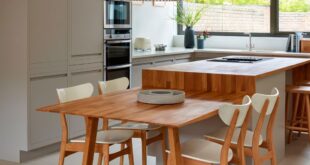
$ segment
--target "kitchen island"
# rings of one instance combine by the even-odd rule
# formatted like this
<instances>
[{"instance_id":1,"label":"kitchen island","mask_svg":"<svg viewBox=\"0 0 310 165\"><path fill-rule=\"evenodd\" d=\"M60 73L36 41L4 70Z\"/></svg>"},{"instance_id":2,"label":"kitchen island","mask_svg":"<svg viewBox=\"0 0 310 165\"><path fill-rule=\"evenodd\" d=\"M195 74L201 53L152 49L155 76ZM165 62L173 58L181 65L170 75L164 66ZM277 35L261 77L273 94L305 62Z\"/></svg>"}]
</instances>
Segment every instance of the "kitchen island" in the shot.
<instances>
[{"instance_id":1,"label":"kitchen island","mask_svg":"<svg viewBox=\"0 0 310 165\"><path fill-rule=\"evenodd\" d=\"M186 92L194 91L213 92L221 94L240 94L242 93L252 95L257 92L262 93L269 93L273 87L277 87L280 92L280 103L275 124L273 133L278 162L284 157L285 151L285 86L307 76L299 76L307 72L301 72L302 69L310 63L310 59L300 58L287 58L269 57L266 59L251 63L227 62L217 62L205 60L173 65L155 67L144 69L142 75L142 87L145 89L174 89L183 90ZM214 119L203 121L180 129L180 140L181 142L194 137L201 137L205 134L223 126L216 117ZM253 111L251 122L249 126L251 130L254 128L258 117L257 113ZM150 150L155 151L155 149Z\"/></svg>"}]
</instances>

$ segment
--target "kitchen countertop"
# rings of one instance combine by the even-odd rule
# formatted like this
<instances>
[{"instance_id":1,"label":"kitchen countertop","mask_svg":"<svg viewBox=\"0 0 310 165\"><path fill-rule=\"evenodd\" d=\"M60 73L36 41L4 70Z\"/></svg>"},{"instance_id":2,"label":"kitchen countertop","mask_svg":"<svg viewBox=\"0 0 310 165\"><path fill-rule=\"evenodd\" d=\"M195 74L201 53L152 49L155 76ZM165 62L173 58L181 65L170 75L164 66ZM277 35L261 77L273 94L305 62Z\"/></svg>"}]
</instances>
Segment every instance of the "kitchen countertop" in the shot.
<instances>
[{"instance_id":1,"label":"kitchen countertop","mask_svg":"<svg viewBox=\"0 0 310 165\"><path fill-rule=\"evenodd\" d=\"M196 73L211 74L226 75L243 76L247 76L251 77L260 78L279 72L287 70L310 63L310 59L300 58L292 58L277 57L273 58L269 58L266 60L261 61L252 63L246 63L224 62L218 62L203 60L193 62L178 64L163 66L153 67L145 69L145 71L162 71L188 73Z\"/></svg>"},{"instance_id":2,"label":"kitchen countertop","mask_svg":"<svg viewBox=\"0 0 310 165\"><path fill-rule=\"evenodd\" d=\"M216 53L234 55L247 55L264 56L285 57L291 57L306 58L310 58L310 53L295 53L282 51L262 50L256 50L250 51L246 50L230 49L210 49L212 48L199 49L193 48L195 49L188 49L181 47L171 47L166 49L166 51L155 51L155 50L139 52L140 51L133 51L133 58L140 58L153 57L169 55L173 55L191 53Z\"/></svg>"}]
</instances>

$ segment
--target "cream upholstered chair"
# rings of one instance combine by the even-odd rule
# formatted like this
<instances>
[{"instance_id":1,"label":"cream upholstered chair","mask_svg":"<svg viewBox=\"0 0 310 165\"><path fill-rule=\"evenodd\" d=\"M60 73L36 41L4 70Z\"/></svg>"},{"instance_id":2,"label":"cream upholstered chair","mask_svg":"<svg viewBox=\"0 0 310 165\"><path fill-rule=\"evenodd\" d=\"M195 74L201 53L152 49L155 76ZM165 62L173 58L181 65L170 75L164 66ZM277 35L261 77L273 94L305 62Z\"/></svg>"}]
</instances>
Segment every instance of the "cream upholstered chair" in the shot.
<instances>
[{"instance_id":1,"label":"cream upholstered chair","mask_svg":"<svg viewBox=\"0 0 310 165\"><path fill-rule=\"evenodd\" d=\"M97 134L97 139L96 143L95 152L105 155L105 165L108 165L110 161L117 157L119 157L125 154L128 154L131 165L133 165L133 158L132 143L131 139L134 133L133 131L127 130L107 130L103 131L99 131ZM85 142L85 137L78 138L74 139L68 139L69 135L67 121L65 111L61 115L62 137L60 153L59 160L59 165L63 165L65 157L76 152L83 152L85 147L84 148ZM87 98L92 96L94 89L92 84L87 83L80 85L76 86L67 88L57 89L58 98L60 103L64 103L76 100L81 99ZM109 154L109 146L114 144L126 144L127 148L112 155ZM102 160L98 162L98 165L102 165ZM85 118L85 122L87 122L87 118Z\"/></svg>"},{"instance_id":2,"label":"cream upholstered chair","mask_svg":"<svg viewBox=\"0 0 310 165\"><path fill-rule=\"evenodd\" d=\"M233 152L230 148L231 141L235 128L242 126L245 120L251 105L251 100L249 96L245 96L243 99L243 103L240 105L227 104L223 104L219 109L219 116L223 123L228 126L228 128L225 134L224 141L225 139L224 145L219 144L214 142L203 139L192 139L181 144L181 148L183 163L183 165L194 165L211 164L215 164L226 165L232 160L233 156Z\"/></svg>"},{"instance_id":3,"label":"cream upholstered chair","mask_svg":"<svg viewBox=\"0 0 310 165\"><path fill-rule=\"evenodd\" d=\"M165 152L166 147L165 142L165 129L158 125L144 123L130 122L123 122L119 124L117 124L112 126L111 129L124 130L134 130L134 137L139 138L141 139L142 143L142 165L146 165L147 163L147 145L148 145L161 140L162 146L163 161L165 165L167 161L167 160ZM124 77L116 79L107 81L101 81L98 83L99 87L99 93L101 94L105 94L122 90L126 90L129 86L129 82L128 78ZM157 131L161 132L157 135L150 138L147 138L147 136L150 131ZM123 164L123 158L121 158L121 160L120 164ZM122 148L124 147L122 144Z\"/></svg>"},{"instance_id":4,"label":"cream upholstered chair","mask_svg":"<svg viewBox=\"0 0 310 165\"><path fill-rule=\"evenodd\" d=\"M276 165L276 157L275 150L273 144L273 139L272 130L274 123L278 106L279 98L279 92L277 88L273 88L270 95L268 95L257 93L252 96L252 105L255 111L259 114L259 118L256 125L254 131L246 130L242 138L244 138L244 143L240 145L240 141L239 137L241 130L240 128L235 129L234 134L232 138L232 148L236 150L242 151L245 153L241 153L243 156L243 161L238 164L245 164L244 159L244 155L253 157L254 163L256 165L260 165L266 160L271 160L272 165ZM225 131L229 128L222 128L205 136L208 140L223 144L225 141ZM266 116L270 116L267 127L266 132L266 141L261 134L264 122L266 120ZM260 153L260 148L265 148L268 152L263 157Z\"/></svg>"}]
</instances>

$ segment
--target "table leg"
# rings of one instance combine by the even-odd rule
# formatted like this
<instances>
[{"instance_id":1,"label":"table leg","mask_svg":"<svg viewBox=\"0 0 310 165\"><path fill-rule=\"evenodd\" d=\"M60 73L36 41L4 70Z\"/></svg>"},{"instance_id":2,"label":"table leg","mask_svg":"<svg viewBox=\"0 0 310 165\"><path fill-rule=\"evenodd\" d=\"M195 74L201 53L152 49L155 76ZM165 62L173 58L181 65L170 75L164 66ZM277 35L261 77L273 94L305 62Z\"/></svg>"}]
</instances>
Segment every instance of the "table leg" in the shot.
<instances>
[{"instance_id":1,"label":"table leg","mask_svg":"<svg viewBox=\"0 0 310 165\"><path fill-rule=\"evenodd\" d=\"M168 130L168 135L170 151L170 161L169 165L182 165L181 148L179 136L179 129L177 128L169 127Z\"/></svg>"},{"instance_id":2,"label":"table leg","mask_svg":"<svg viewBox=\"0 0 310 165\"><path fill-rule=\"evenodd\" d=\"M98 124L98 118L96 118L88 117L87 122L86 136L85 143L85 147L83 155L83 165L92 165L93 163L94 152L96 141L97 132Z\"/></svg>"}]
</instances>

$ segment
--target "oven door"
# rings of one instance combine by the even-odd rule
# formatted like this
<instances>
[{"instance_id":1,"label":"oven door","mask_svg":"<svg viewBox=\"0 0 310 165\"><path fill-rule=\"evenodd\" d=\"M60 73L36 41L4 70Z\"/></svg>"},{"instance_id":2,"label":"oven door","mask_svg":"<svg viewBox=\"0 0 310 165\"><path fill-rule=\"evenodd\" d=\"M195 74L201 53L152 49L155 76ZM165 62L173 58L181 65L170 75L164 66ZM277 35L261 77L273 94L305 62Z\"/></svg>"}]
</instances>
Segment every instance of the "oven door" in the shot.
<instances>
[{"instance_id":1,"label":"oven door","mask_svg":"<svg viewBox=\"0 0 310 165\"><path fill-rule=\"evenodd\" d=\"M108 40L110 41L106 41L105 45L104 54L105 58L104 62L106 67L115 66L117 66L129 64L131 63L131 40Z\"/></svg>"},{"instance_id":2,"label":"oven door","mask_svg":"<svg viewBox=\"0 0 310 165\"><path fill-rule=\"evenodd\" d=\"M119 66L107 67L106 69L105 80L111 80L123 77L127 77L130 81L131 65L132 64L128 64L126 65Z\"/></svg>"},{"instance_id":3,"label":"oven door","mask_svg":"<svg viewBox=\"0 0 310 165\"><path fill-rule=\"evenodd\" d=\"M131 2L130 0L104 0L104 28L131 28L131 8L132 10Z\"/></svg>"}]
</instances>

